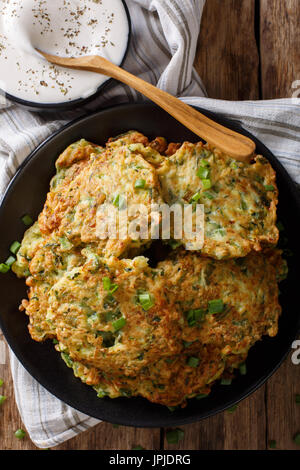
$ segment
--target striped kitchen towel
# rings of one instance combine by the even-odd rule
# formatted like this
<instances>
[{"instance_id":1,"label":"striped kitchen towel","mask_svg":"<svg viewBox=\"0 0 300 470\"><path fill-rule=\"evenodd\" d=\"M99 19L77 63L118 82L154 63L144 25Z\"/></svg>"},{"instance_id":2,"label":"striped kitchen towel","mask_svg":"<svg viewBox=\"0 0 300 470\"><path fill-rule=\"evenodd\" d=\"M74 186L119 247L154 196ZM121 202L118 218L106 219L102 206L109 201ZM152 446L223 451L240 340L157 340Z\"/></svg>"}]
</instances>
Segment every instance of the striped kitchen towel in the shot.
<instances>
[{"instance_id":1,"label":"striped kitchen towel","mask_svg":"<svg viewBox=\"0 0 300 470\"><path fill-rule=\"evenodd\" d=\"M185 102L218 112L238 121L260 139L278 157L294 179L300 184L300 140L298 135L300 128L300 99L290 99L249 102L228 102L206 98L204 88L193 67L202 11L205 0L127 0L133 24L133 33L129 53L124 67L135 74L182 98ZM29 375L11 352L10 359L17 404L23 421L32 440L38 447L47 448L57 445L100 422L69 407L51 395ZM0 113L0 196L5 189L8 183L23 160L41 141L68 121L78 116L78 112L52 115L34 114L9 103L3 103ZM139 101L143 99L139 94L123 85L118 85L87 106L85 111L100 109L103 104L107 105L129 101Z\"/></svg>"}]
</instances>

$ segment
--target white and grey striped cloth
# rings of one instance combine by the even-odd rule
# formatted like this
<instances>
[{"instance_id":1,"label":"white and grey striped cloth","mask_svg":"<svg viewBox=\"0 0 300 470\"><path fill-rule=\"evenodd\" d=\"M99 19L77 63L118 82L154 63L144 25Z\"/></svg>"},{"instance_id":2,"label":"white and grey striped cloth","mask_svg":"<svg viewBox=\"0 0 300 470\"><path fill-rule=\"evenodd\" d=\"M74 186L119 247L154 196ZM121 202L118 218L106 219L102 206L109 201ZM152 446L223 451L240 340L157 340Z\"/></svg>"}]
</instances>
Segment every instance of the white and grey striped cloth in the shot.
<instances>
[{"instance_id":1,"label":"white and grey striped cloth","mask_svg":"<svg viewBox=\"0 0 300 470\"><path fill-rule=\"evenodd\" d=\"M280 160L295 180L300 184L300 99L290 99L249 102L228 102L206 98L202 82L193 68L194 59L202 12L205 0L127 0L133 24L133 34L129 52L124 68L157 85L161 88L183 98L185 102L222 113L239 122L265 143ZM11 352L10 357L16 400L23 422L32 440L38 447L47 448L57 445L100 422L69 407L52 396L29 375ZM0 195L3 193L8 183L23 160L41 141L71 119L83 113L83 109L63 115L57 114L53 116L31 113L7 102L0 110ZM99 109L104 105L144 99L134 91L122 85L118 85L103 95L87 107L86 111Z\"/></svg>"}]
</instances>

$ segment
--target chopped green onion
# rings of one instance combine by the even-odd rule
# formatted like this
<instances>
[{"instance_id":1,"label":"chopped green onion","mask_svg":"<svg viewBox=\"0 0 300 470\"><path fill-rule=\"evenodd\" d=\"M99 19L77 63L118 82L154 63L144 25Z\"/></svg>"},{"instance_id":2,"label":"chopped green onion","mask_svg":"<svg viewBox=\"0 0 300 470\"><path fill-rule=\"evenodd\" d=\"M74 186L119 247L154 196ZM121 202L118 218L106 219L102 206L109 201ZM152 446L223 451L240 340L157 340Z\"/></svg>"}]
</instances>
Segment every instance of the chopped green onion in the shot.
<instances>
[{"instance_id":1,"label":"chopped green onion","mask_svg":"<svg viewBox=\"0 0 300 470\"><path fill-rule=\"evenodd\" d=\"M268 191L274 191L275 189L273 185L264 185L265 190Z\"/></svg>"},{"instance_id":2,"label":"chopped green onion","mask_svg":"<svg viewBox=\"0 0 300 470\"><path fill-rule=\"evenodd\" d=\"M221 313L224 309L224 304L222 300L220 299L216 299L208 302L208 310L210 314L214 314Z\"/></svg>"},{"instance_id":3,"label":"chopped green onion","mask_svg":"<svg viewBox=\"0 0 300 470\"><path fill-rule=\"evenodd\" d=\"M143 309L147 311L148 310L153 307L154 303L149 293L141 293L143 294L139 294L138 298L139 302Z\"/></svg>"},{"instance_id":4,"label":"chopped green onion","mask_svg":"<svg viewBox=\"0 0 300 470\"><path fill-rule=\"evenodd\" d=\"M110 294L114 293L118 288L119 286L116 284L111 283L111 281L109 277L104 277L102 278L103 286L104 290L106 290L110 292Z\"/></svg>"},{"instance_id":5,"label":"chopped green onion","mask_svg":"<svg viewBox=\"0 0 300 470\"><path fill-rule=\"evenodd\" d=\"M300 433L297 433L294 438L294 441L296 445L300 446Z\"/></svg>"},{"instance_id":6,"label":"chopped green onion","mask_svg":"<svg viewBox=\"0 0 300 470\"><path fill-rule=\"evenodd\" d=\"M2 405L7 398L6 396L0 395L0 405Z\"/></svg>"},{"instance_id":7,"label":"chopped green onion","mask_svg":"<svg viewBox=\"0 0 300 470\"><path fill-rule=\"evenodd\" d=\"M103 286L104 290L108 290L109 292L111 285L111 281L109 277L103 277L102 282L103 282Z\"/></svg>"},{"instance_id":8,"label":"chopped green onion","mask_svg":"<svg viewBox=\"0 0 300 470\"><path fill-rule=\"evenodd\" d=\"M18 429L15 433L15 435L18 439L22 439L26 436L26 432L22 429Z\"/></svg>"},{"instance_id":9,"label":"chopped green onion","mask_svg":"<svg viewBox=\"0 0 300 470\"><path fill-rule=\"evenodd\" d=\"M188 342L190 341L184 341L183 339L183 344L185 348L188 348L195 342L193 341Z\"/></svg>"},{"instance_id":10,"label":"chopped green onion","mask_svg":"<svg viewBox=\"0 0 300 470\"><path fill-rule=\"evenodd\" d=\"M203 196L204 196L209 199L211 200L214 199L215 196L211 193L207 191L206 190L203 194Z\"/></svg>"},{"instance_id":11,"label":"chopped green onion","mask_svg":"<svg viewBox=\"0 0 300 470\"><path fill-rule=\"evenodd\" d=\"M231 385L232 381L232 379L228 379L224 378L221 380L221 385Z\"/></svg>"},{"instance_id":12,"label":"chopped green onion","mask_svg":"<svg viewBox=\"0 0 300 470\"><path fill-rule=\"evenodd\" d=\"M168 443L171 444L178 444L179 441L183 439L184 435L184 431L178 428L177 429L171 430L166 432L166 438Z\"/></svg>"},{"instance_id":13,"label":"chopped green onion","mask_svg":"<svg viewBox=\"0 0 300 470\"><path fill-rule=\"evenodd\" d=\"M73 361L70 357L69 354L62 352L61 355L62 358L68 367L72 368L73 366Z\"/></svg>"},{"instance_id":14,"label":"chopped green onion","mask_svg":"<svg viewBox=\"0 0 300 470\"><path fill-rule=\"evenodd\" d=\"M238 406L239 405L235 405L231 407L226 410L228 413L234 413L236 410Z\"/></svg>"},{"instance_id":15,"label":"chopped green onion","mask_svg":"<svg viewBox=\"0 0 300 470\"><path fill-rule=\"evenodd\" d=\"M191 199L191 202L196 202L200 199L201 195L198 191L197 193L194 194Z\"/></svg>"},{"instance_id":16,"label":"chopped green onion","mask_svg":"<svg viewBox=\"0 0 300 470\"><path fill-rule=\"evenodd\" d=\"M32 218L28 215L26 215L28 214L24 215L21 219L25 226L30 226L34 223L33 222Z\"/></svg>"},{"instance_id":17,"label":"chopped green onion","mask_svg":"<svg viewBox=\"0 0 300 470\"><path fill-rule=\"evenodd\" d=\"M60 237L62 238L59 238L60 243L63 250L67 251L72 249L73 245L68 239L69 238L64 237Z\"/></svg>"},{"instance_id":18,"label":"chopped green onion","mask_svg":"<svg viewBox=\"0 0 300 470\"><path fill-rule=\"evenodd\" d=\"M52 341L54 345L59 344L59 341L55 338L54 337Z\"/></svg>"},{"instance_id":19,"label":"chopped green onion","mask_svg":"<svg viewBox=\"0 0 300 470\"><path fill-rule=\"evenodd\" d=\"M115 331L117 331L124 327L126 323L126 319L123 317L122 317L118 319L112 323L112 325Z\"/></svg>"},{"instance_id":20,"label":"chopped green onion","mask_svg":"<svg viewBox=\"0 0 300 470\"><path fill-rule=\"evenodd\" d=\"M238 167L237 163L233 161L232 163L231 161L230 168L235 169L239 168Z\"/></svg>"},{"instance_id":21,"label":"chopped green onion","mask_svg":"<svg viewBox=\"0 0 300 470\"><path fill-rule=\"evenodd\" d=\"M247 204L242 198L241 203L241 209L244 211L246 211L248 208Z\"/></svg>"},{"instance_id":22,"label":"chopped green onion","mask_svg":"<svg viewBox=\"0 0 300 470\"><path fill-rule=\"evenodd\" d=\"M114 199L113 201L113 205L118 208L120 209L124 209L126 205L125 200L125 199L122 195L117 195Z\"/></svg>"},{"instance_id":23,"label":"chopped green onion","mask_svg":"<svg viewBox=\"0 0 300 470\"><path fill-rule=\"evenodd\" d=\"M0 387L3 386L4 382L3 379L0 379Z\"/></svg>"},{"instance_id":24,"label":"chopped green onion","mask_svg":"<svg viewBox=\"0 0 300 470\"><path fill-rule=\"evenodd\" d=\"M295 397L296 404L300 404L300 394L296 394L296 399Z\"/></svg>"},{"instance_id":25,"label":"chopped green onion","mask_svg":"<svg viewBox=\"0 0 300 470\"><path fill-rule=\"evenodd\" d=\"M191 367L196 368L199 364L199 359L195 357L189 357L187 361L187 365Z\"/></svg>"},{"instance_id":26,"label":"chopped green onion","mask_svg":"<svg viewBox=\"0 0 300 470\"><path fill-rule=\"evenodd\" d=\"M112 294L120 287L116 284L112 284L111 286L110 293Z\"/></svg>"},{"instance_id":27,"label":"chopped green onion","mask_svg":"<svg viewBox=\"0 0 300 470\"><path fill-rule=\"evenodd\" d=\"M195 398L198 400L200 400L207 397L209 395L207 394L201 393L203 394L198 394Z\"/></svg>"},{"instance_id":28,"label":"chopped green onion","mask_svg":"<svg viewBox=\"0 0 300 470\"><path fill-rule=\"evenodd\" d=\"M207 160L203 159L201 159L200 162L200 166L205 167L209 167L209 162Z\"/></svg>"},{"instance_id":29,"label":"chopped green onion","mask_svg":"<svg viewBox=\"0 0 300 470\"><path fill-rule=\"evenodd\" d=\"M98 399L99 398L102 398L106 396L106 393L104 391L100 390L99 390L97 394Z\"/></svg>"},{"instance_id":30,"label":"chopped green onion","mask_svg":"<svg viewBox=\"0 0 300 470\"><path fill-rule=\"evenodd\" d=\"M17 253L19 250L21 246L21 245L18 241L14 241L10 247L10 251L14 254L18 254Z\"/></svg>"},{"instance_id":31,"label":"chopped green onion","mask_svg":"<svg viewBox=\"0 0 300 470\"><path fill-rule=\"evenodd\" d=\"M206 179L209 175L209 169L206 168L202 166L199 168L198 168L197 172L197 176L201 179Z\"/></svg>"},{"instance_id":32,"label":"chopped green onion","mask_svg":"<svg viewBox=\"0 0 300 470\"><path fill-rule=\"evenodd\" d=\"M186 314L188 325L191 327L195 325L198 321L202 321L204 318L206 313L204 309L195 309L193 310L189 310Z\"/></svg>"},{"instance_id":33,"label":"chopped green onion","mask_svg":"<svg viewBox=\"0 0 300 470\"><path fill-rule=\"evenodd\" d=\"M10 267L4 263L1 263L0 266L0 273L7 273L10 269Z\"/></svg>"},{"instance_id":34,"label":"chopped green onion","mask_svg":"<svg viewBox=\"0 0 300 470\"><path fill-rule=\"evenodd\" d=\"M205 190L210 189L212 185L211 184L211 180L209 179L202 179L202 183L204 191Z\"/></svg>"},{"instance_id":35,"label":"chopped green onion","mask_svg":"<svg viewBox=\"0 0 300 470\"><path fill-rule=\"evenodd\" d=\"M243 364L240 364L239 369L241 375L246 375L247 373L247 368L245 363L241 363Z\"/></svg>"},{"instance_id":36,"label":"chopped green onion","mask_svg":"<svg viewBox=\"0 0 300 470\"><path fill-rule=\"evenodd\" d=\"M6 260L5 264L10 267L12 266L12 265L16 260L16 258L12 256L11 256Z\"/></svg>"},{"instance_id":37,"label":"chopped green onion","mask_svg":"<svg viewBox=\"0 0 300 470\"><path fill-rule=\"evenodd\" d=\"M276 448L277 444L276 440L270 440L269 443L269 448L274 449Z\"/></svg>"},{"instance_id":38,"label":"chopped green onion","mask_svg":"<svg viewBox=\"0 0 300 470\"><path fill-rule=\"evenodd\" d=\"M142 189L145 188L146 182L144 179L140 179L136 180L134 187L138 189Z\"/></svg>"}]
</instances>

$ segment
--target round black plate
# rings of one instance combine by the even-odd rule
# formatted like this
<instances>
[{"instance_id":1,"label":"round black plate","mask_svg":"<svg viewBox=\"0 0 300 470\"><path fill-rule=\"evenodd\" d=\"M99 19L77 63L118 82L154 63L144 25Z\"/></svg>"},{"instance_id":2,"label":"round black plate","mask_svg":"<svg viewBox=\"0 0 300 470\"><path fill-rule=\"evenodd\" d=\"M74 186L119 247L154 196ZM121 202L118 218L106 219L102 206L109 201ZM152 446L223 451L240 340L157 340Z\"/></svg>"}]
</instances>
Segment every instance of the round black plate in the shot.
<instances>
[{"instance_id":1,"label":"round black plate","mask_svg":"<svg viewBox=\"0 0 300 470\"><path fill-rule=\"evenodd\" d=\"M153 404L142 398L99 399L93 389L74 377L72 370L66 367L59 354L55 351L51 340L41 344L31 339L27 329L28 319L25 314L18 311L19 302L26 294L24 280L19 280L11 273L1 276L0 296L1 300L0 319L1 328L11 348L29 373L54 395L71 406L91 416L113 423L144 427L170 426L194 422L226 409L247 396L260 386L275 371L287 354L299 328L298 295L298 282L300 259L300 250L294 223L300 217L300 202L298 193L290 177L281 165L268 149L238 125L201 109L208 116L225 125L252 137L257 142L257 151L267 157L277 172L280 195L279 216L286 229L290 247L295 255L290 259L288 279L281 284L281 303L283 308L278 335L274 338L266 337L251 349L247 362L248 375L236 377L231 386L215 385L209 397L200 401L190 400L186 408L173 412L162 406ZM25 161L8 188L0 209L1 242L0 259L5 260L8 255L8 249L12 241L21 240L24 232L24 226L20 219L26 213L36 218L42 209L49 186L49 182L55 171L54 164L59 154L72 142L83 138L103 145L109 137L131 129L139 130L151 138L159 135L166 136L168 140L177 142L185 140L196 141L197 137L159 108L151 104L138 104L117 106L82 118L68 125L42 143Z\"/></svg>"},{"instance_id":2,"label":"round black plate","mask_svg":"<svg viewBox=\"0 0 300 470\"><path fill-rule=\"evenodd\" d=\"M108 77L106 81L101 85L98 88L94 93L86 98L81 98L75 99L71 101L65 101L58 103L42 103L34 102L22 99L17 96L7 93L3 90L0 89L0 94L4 95L7 99L21 106L30 111L43 112L47 111L52 112L66 111L81 107L91 102L96 98L108 88L114 85L115 81L114 79ZM120 64L116 64L122 67L124 63L128 53L132 30L131 25L131 20L128 8L125 0L121 0L123 4L125 10L128 23L128 36L126 49L124 55Z\"/></svg>"}]
</instances>

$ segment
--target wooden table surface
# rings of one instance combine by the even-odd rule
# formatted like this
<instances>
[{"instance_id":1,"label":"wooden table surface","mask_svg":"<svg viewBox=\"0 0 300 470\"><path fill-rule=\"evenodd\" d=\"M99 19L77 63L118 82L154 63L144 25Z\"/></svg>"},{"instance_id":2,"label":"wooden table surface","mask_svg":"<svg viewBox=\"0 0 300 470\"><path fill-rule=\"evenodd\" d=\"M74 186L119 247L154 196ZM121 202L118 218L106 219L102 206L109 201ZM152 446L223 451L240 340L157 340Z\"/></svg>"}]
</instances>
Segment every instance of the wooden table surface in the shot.
<instances>
[{"instance_id":1,"label":"wooden table surface","mask_svg":"<svg viewBox=\"0 0 300 470\"><path fill-rule=\"evenodd\" d=\"M300 0L207 0L203 16L195 65L204 82L209 96L215 98L232 100L265 99L291 97L293 92L292 83L296 80L300 80L300 37L299 32ZM71 449L129 449L138 444L147 449L203 449L207 450L228 449L267 449L271 440L276 440L278 449L300 449L293 443L293 436L300 431L300 406L295 404L295 393L300 394L300 367L292 364L291 353L284 363L266 384L248 398L241 402L234 413L224 412L196 424L181 426L184 431L184 439L177 445L168 445L165 439L165 429L143 429L124 427L114 428L111 424L103 423L55 448L60 450ZM14 431L23 426L14 400L13 387L8 364L0 366L0 377L6 380L1 392L8 397L0 410L0 449L36 449L27 436L22 442L15 438ZM2 338L0 334L0 348Z\"/></svg>"}]
</instances>

